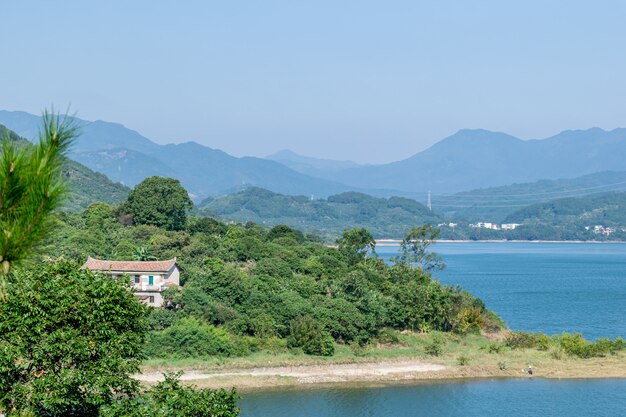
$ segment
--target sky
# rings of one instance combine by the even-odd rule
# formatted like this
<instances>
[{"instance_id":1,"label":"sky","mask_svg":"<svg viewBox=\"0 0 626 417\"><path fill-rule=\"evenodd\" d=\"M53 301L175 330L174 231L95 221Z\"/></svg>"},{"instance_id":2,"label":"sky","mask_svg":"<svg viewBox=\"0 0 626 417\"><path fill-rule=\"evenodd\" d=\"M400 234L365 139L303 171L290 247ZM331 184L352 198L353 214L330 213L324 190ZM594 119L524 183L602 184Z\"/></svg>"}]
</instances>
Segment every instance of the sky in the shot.
<instances>
[{"instance_id":1,"label":"sky","mask_svg":"<svg viewBox=\"0 0 626 417\"><path fill-rule=\"evenodd\" d=\"M391 1L269 1L167 1L18 1L0 0L0 110L21 110L38 114L46 107L70 108L83 119L119 122L160 144L192 140L237 155L265 156L283 149L321 158L348 159L363 163L384 163L409 157L462 128L479 128L502 131L524 139L543 138L567 129L626 127L626 1Z\"/></svg>"}]
</instances>

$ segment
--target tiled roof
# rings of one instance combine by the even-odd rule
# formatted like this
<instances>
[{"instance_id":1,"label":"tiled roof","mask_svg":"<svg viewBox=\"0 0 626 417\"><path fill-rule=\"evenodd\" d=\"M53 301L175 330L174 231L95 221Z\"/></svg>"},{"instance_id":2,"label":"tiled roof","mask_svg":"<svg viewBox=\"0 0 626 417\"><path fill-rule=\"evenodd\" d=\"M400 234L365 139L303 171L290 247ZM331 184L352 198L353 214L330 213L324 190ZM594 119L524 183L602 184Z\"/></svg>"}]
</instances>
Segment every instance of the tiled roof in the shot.
<instances>
[{"instance_id":1,"label":"tiled roof","mask_svg":"<svg viewBox=\"0 0 626 417\"><path fill-rule=\"evenodd\" d=\"M167 272L176 264L176 258L163 261L120 261L100 260L89 257L87 261L82 267L92 270L103 271L138 272Z\"/></svg>"}]
</instances>

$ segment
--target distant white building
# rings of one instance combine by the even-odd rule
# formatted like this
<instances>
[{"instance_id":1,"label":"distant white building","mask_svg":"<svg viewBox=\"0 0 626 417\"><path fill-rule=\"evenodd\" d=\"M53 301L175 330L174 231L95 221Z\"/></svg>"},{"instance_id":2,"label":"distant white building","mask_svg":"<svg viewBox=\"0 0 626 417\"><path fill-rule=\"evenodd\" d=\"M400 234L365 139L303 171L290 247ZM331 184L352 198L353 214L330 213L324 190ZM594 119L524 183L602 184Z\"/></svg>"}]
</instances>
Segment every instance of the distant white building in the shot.
<instances>
[{"instance_id":1,"label":"distant white building","mask_svg":"<svg viewBox=\"0 0 626 417\"><path fill-rule=\"evenodd\" d=\"M509 223L507 224L502 224L501 226L502 230L514 230L518 227L522 225L521 224L513 223Z\"/></svg>"},{"instance_id":2,"label":"distant white building","mask_svg":"<svg viewBox=\"0 0 626 417\"><path fill-rule=\"evenodd\" d=\"M482 228L494 230L498 230L500 229L499 225L494 223L488 222L479 222L477 223L468 225L471 227L476 228Z\"/></svg>"},{"instance_id":3,"label":"distant white building","mask_svg":"<svg viewBox=\"0 0 626 417\"><path fill-rule=\"evenodd\" d=\"M601 234L607 236L615 232L615 228L609 227L604 227L601 225L595 225L593 230L595 234Z\"/></svg>"},{"instance_id":4,"label":"distant white building","mask_svg":"<svg viewBox=\"0 0 626 417\"><path fill-rule=\"evenodd\" d=\"M148 305L156 307L162 307L164 303L162 292L166 289L173 286L180 286L180 272L176 262L176 258L164 261L119 261L101 260L89 257L87 261L82 267L94 271L102 272L113 278L118 278L124 275L129 275L135 296Z\"/></svg>"},{"instance_id":5,"label":"distant white building","mask_svg":"<svg viewBox=\"0 0 626 417\"><path fill-rule=\"evenodd\" d=\"M441 223L436 226L440 227L447 227L454 228L459 224L450 222L451 223Z\"/></svg>"}]
</instances>

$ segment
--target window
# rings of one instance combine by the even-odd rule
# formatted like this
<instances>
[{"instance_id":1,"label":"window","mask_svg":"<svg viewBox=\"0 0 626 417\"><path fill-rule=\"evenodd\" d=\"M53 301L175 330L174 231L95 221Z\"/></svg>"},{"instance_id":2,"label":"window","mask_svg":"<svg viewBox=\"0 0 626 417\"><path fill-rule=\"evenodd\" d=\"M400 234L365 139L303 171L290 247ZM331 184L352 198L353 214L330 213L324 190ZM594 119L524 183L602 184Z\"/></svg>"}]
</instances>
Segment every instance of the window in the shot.
<instances>
[{"instance_id":1,"label":"window","mask_svg":"<svg viewBox=\"0 0 626 417\"><path fill-rule=\"evenodd\" d=\"M150 304L154 304L155 300L155 297L153 296L149 296L149 302Z\"/></svg>"},{"instance_id":2,"label":"window","mask_svg":"<svg viewBox=\"0 0 626 417\"><path fill-rule=\"evenodd\" d=\"M150 275L148 278L148 285L154 285L154 276Z\"/></svg>"},{"instance_id":3,"label":"window","mask_svg":"<svg viewBox=\"0 0 626 417\"><path fill-rule=\"evenodd\" d=\"M134 282L135 284L139 284L141 282L141 278L140 275L134 275Z\"/></svg>"}]
</instances>

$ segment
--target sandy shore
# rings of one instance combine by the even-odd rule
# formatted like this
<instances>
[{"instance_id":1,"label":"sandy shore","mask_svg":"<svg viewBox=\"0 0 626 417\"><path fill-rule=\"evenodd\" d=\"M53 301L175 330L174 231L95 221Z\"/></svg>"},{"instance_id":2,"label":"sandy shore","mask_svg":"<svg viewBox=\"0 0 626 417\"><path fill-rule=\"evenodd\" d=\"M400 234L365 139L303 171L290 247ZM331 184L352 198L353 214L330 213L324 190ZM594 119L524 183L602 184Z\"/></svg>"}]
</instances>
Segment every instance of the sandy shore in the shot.
<instances>
[{"instance_id":1,"label":"sandy shore","mask_svg":"<svg viewBox=\"0 0 626 417\"><path fill-rule=\"evenodd\" d=\"M465 366L428 362L417 360L399 360L364 363L287 366L238 368L223 368L212 370L184 370L181 380L191 383L199 387L217 388L234 386L242 390L260 388L306 386L336 384L386 384L422 380L439 380L481 378L510 378L529 377L522 370L525 366L521 360L506 369L502 369L493 363L480 366ZM534 377L555 378L626 378L626 362L621 356L588 361L570 360L549 362L533 365L535 370ZM134 378L151 385L163 379L160 371L149 369Z\"/></svg>"}]
</instances>

